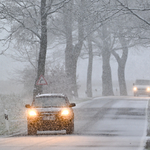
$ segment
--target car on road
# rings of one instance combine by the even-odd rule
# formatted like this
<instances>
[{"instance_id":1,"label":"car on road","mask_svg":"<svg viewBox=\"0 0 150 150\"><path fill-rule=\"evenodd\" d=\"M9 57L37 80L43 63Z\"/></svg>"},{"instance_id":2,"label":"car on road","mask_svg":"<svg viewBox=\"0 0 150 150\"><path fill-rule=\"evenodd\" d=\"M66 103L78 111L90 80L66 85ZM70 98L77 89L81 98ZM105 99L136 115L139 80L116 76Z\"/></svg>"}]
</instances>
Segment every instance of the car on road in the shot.
<instances>
[{"instance_id":1,"label":"car on road","mask_svg":"<svg viewBox=\"0 0 150 150\"><path fill-rule=\"evenodd\" d=\"M133 85L133 88L134 96L145 95L146 95L150 96L150 80L138 79L137 79Z\"/></svg>"},{"instance_id":2,"label":"car on road","mask_svg":"<svg viewBox=\"0 0 150 150\"><path fill-rule=\"evenodd\" d=\"M26 104L25 107L28 108L27 111L27 121L28 135L33 135L37 134L37 131L56 130L66 130L67 135L68 134L72 134L74 130L74 113L72 107L76 106L76 104L74 103L70 103L68 97L62 94L41 94L36 96L31 105L30 104Z\"/></svg>"}]
</instances>

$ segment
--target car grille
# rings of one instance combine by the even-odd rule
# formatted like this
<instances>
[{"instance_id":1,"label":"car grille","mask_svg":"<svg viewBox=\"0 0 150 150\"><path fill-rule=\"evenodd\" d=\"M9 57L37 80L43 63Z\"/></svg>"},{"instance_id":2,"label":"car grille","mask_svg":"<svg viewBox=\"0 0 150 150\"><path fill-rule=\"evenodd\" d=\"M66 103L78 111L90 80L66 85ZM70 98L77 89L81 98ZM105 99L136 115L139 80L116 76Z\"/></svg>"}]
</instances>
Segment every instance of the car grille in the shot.
<instances>
[{"instance_id":1,"label":"car grille","mask_svg":"<svg viewBox=\"0 0 150 150\"><path fill-rule=\"evenodd\" d=\"M139 91L146 91L146 88L141 88L139 89L137 90Z\"/></svg>"},{"instance_id":2,"label":"car grille","mask_svg":"<svg viewBox=\"0 0 150 150\"><path fill-rule=\"evenodd\" d=\"M55 120L57 118L57 114L59 113L53 112L40 112L39 115L39 119L41 120ZM46 118L47 118L48 119L46 119Z\"/></svg>"},{"instance_id":3,"label":"car grille","mask_svg":"<svg viewBox=\"0 0 150 150\"><path fill-rule=\"evenodd\" d=\"M41 116L46 115L56 115L58 113L54 112L40 112L40 114Z\"/></svg>"}]
</instances>

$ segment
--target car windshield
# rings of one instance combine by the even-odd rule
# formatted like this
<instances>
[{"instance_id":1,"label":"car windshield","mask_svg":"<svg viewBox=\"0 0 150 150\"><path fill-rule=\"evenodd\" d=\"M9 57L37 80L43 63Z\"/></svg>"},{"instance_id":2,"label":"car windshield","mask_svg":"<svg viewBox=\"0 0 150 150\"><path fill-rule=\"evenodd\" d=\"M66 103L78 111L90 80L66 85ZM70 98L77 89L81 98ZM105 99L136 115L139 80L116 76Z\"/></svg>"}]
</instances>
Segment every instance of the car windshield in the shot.
<instances>
[{"instance_id":1,"label":"car windshield","mask_svg":"<svg viewBox=\"0 0 150 150\"><path fill-rule=\"evenodd\" d=\"M150 80L136 80L136 85L150 85Z\"/></svg>"},{"instance_id":2,"label":"car windshield","mask_svg":"<svg viewBox=\"0 0 150 150\"><path fill-rule=\"evenodd\" d=\"M58 97L54 96L56 97L45 96L43 97L37 97L33 103L34 106L37 107L60 107L61 106L62 107L67 105L67 103L64 97L60 97L56 96Z\"/></svg>"}]
</instances>

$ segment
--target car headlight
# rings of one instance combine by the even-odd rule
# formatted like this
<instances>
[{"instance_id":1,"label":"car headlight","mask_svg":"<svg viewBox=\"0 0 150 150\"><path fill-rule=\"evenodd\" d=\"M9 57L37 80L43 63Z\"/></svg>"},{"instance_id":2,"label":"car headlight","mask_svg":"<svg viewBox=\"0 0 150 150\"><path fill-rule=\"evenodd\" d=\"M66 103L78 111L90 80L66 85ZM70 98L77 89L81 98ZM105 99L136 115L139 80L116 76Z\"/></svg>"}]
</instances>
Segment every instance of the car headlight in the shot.
<instances>
[{"instance_id":1,"label":"car headlight","mask_svg":"<svg viewBox=\"0 0 150 150\"><path fill-rule=\"evenodd\" d=\"M137 91L137 87L135 87L134 86L133 91Z\"/></svg>"},{"instance_id":2,"label":"car headlight","mask_svg":"<svg viewBox=\"0 0 150 150\"><path fill-rule=\"evenodd\" d=\"M150 91L150 87L149 87L145 90L147 90L148 93Z\"/></svg>"},{"instance_id":3,"label":"car headlight","mask_svg":"<svg viewBox=\"0 0 150 150\"><path fill-rule=\"evenodd\" d=\"M61 116L67 116L71 113L70 112L68 109L64 109L63 111L62 109Z\"/></svg>"},{"instance_id":4,"label":"car headlight","mask_svg":"<svg viewBox=\"0 0 150 150\"><path fill-rule=\"evenodd\" d=\"M35 110L31 110L28 112L29 116L37 116L37 112Z\"/></svg>"}]
</instances>

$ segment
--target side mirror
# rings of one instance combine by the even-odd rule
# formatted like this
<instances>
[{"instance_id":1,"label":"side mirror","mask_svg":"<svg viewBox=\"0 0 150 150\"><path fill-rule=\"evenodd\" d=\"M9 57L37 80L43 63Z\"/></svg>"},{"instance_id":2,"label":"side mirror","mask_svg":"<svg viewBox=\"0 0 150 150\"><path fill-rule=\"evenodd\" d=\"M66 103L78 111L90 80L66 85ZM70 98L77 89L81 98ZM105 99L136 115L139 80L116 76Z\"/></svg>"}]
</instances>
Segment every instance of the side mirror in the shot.
<instances>
[{"instance_id":1,"label":"side mirror","mask_svg":"<svg viewBox=\"0 0 150 150\"><path fill-rule=\"evenodd\" d=\"M74 103L72 103L68 106L71 107L75 107L77 105Z\"/></svg>"},{"instance_id":2,"label":"side mirror","mask_svg":"<svg viewBox=\"0 0 150 150\"><path fill-rule=\"evenodd\" d=\"M30 104L26 104L25 107L27 108L31 108Z\"/></svg>"}]
</instances>

